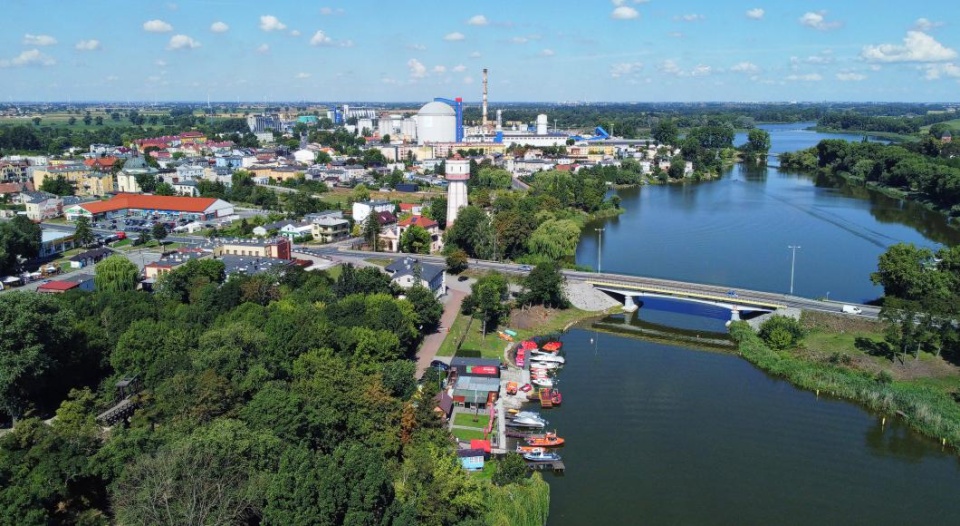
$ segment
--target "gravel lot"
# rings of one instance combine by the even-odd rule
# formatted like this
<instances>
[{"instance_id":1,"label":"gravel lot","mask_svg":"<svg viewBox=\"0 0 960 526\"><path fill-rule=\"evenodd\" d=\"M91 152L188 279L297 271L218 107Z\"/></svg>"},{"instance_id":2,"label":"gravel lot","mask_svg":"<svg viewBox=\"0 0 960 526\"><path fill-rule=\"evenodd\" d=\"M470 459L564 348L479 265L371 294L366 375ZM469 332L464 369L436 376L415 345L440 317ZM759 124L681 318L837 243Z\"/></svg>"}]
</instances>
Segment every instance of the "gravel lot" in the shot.
<instances>
[{"instance_id":1,"label":"gravel lot","mask_svg":"<svg viewBox=\"0 0 960 526\"><path fill-rule=\"evenodd\" d=\"M616 300L604 293L595 289L593 286L586 283L572 283L568 282L565 286L565 290L568 298L573 305L579 309L591 312L603 311L611 307L621 305Z\"/></svg>"}]
</instances>

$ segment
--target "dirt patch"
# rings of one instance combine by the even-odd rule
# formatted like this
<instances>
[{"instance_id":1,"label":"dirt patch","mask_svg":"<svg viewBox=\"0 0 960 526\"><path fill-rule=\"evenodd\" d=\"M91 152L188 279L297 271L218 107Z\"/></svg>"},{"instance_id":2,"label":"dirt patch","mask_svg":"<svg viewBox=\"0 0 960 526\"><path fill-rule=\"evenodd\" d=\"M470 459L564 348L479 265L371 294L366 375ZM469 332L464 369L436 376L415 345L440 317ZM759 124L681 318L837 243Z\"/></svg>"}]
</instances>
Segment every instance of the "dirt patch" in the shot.
<instances>
[{"instance_id":1,"label":"dirt patch","mask_svg":"<svg viewBox=\"0 0 960 526\"><path fill-rule=\"evenodd\" d=\"M533 306L525 308L512 310L510 314L510 321L509 326L521 330L532 330L542 325L550 319L556 311L540 306Z\"/></svg>"},{"instance_id":2,"label":"dirt patch","mask_svg":"<svg viewBox=\"0 0 960 526\"><path fill-rule=\"evenodd\" d=\"M835 314L822 312L804 311L801 318L801 323L806 330L822 330L826 332L852 332L856 333L871 332L882 332L884 326L881 322L855 316Z\"/></svg>"}]
</instances>

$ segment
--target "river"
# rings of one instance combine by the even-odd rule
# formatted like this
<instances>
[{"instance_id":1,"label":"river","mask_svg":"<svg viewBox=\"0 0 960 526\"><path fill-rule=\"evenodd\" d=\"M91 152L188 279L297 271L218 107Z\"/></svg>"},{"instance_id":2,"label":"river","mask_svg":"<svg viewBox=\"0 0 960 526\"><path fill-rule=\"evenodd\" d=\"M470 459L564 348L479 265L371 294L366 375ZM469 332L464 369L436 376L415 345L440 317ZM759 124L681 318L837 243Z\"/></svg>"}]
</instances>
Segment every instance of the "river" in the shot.
<instances>
[{"instance_id":1,"label":"river","mask_svg":"<svg viewBox=\"0 0 960 526\"><path fill-rule=\"evenodd\" d=\"M647 300L636 316L617 315L570 331L562 337L568 364L559 377L565 404L545 415L568 443L560 450L567 468L565 476L546 475L551 485L550 525L617 524L853 524L956 523L960 518L960 503L954 492L960 485L960 462L954 452L912 432L895 419L882 420L854 404L803 391L770 377L736 355L706 351L711 346L638 338L638 331L669 332L674 328L705 342L726 339L723 324L729 313L706 306ZM873 299L883 292L868 281L879 254L899 240L932 247L960 241L941 216L878 194L775 169L735 167L719 181L683 186L658 186L620 192L627 213L604 223L603 270L786 292L789 286L790 244L798 245L795 293L856 301ZM830 135L801 131L805 125L770 126L774 153L807 147ZM596 265L596 233L586 232L577 253L578 264Z\"/></svg>"}]
</instances>

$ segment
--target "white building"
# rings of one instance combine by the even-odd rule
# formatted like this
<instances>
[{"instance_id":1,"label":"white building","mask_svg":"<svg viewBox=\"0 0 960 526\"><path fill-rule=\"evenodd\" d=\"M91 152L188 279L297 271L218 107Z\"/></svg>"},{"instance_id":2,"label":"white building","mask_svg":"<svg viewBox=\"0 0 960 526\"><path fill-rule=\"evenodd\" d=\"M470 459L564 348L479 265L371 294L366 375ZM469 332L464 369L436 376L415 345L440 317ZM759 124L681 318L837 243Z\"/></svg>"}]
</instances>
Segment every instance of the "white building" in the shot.
<instances>
[{"instance_id":1,"label":"white building","mask_svg":"<svg viewBox=\"0 0 960 526\"><path fill-rule=\"evenodd\" d=\"M463 159L457 154L454 157L446 161L446 171L445 178L448 183L448 204L446 221L448 230L453 225L460 209L468 206L467 181L470 176L470 167L469 160Z\"/></svg>"},{"instance_id":2,"label":"white building","mask_svg":"<svg viewBox=\"0 0 960 526\"><path fill-rule=\"evenodd\" d=\"M450 105L435 101L426 104L420 109L417 115L417 140L419 144L439 142L455 142L457 138L456 130L457 126L455 110Z\"/></svg>"},{"instance_id":3,"label":"white building","mask_svg":"<svg viewBox=\"0 0 960 526\"><path fill-rule=\"evenodd\" d=\"M394 204L388 201L368 201L364 202L354 202L352 209L352 216L355 223L363 223L372 211L381 212L393 212L395 208Z\"/></svg>"}]
</instances>

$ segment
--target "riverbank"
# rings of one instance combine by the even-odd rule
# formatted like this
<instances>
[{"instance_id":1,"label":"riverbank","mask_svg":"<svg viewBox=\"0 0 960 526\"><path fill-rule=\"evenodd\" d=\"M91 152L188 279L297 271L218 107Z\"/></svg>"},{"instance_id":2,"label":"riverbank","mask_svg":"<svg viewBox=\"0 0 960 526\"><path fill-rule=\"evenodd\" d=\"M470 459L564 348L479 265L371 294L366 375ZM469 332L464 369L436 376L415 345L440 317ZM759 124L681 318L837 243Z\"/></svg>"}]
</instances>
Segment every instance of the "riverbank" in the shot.
<instances>
[{"instance_id":1,"label":"riverbank","mask_svg":"<svg viewBox=\"0 0 960 526\"><path fill-rule=\"evenodd\" d=\"M828 127L812 126L809 130L821 133L826 133L846 135L863 136L873 137L888 140L892 142L914 142L920 139L914 136L900 134L889 132L853 130L837 129Z\"/></svg>"},{"instance_id":2,"label":"riverbank","mask_svg":"<svg viewBox=\"0 0 960 526\"><path fill-rule=\"evenodd\" d=\"M955 382L937 382L922 379L899 381L881 371L874 374L845 365L846 359L838 355L821 362L787 351L776 352L769 348L745 322L735 322L730 327L731 335L737 343L740 355L768 374L787 380L796 386L822 395L835 397L855 402L886 417L900 417L911 428L960 452L960 407L952 395L956 390Z\"/></svg>"}]
</instances>

